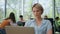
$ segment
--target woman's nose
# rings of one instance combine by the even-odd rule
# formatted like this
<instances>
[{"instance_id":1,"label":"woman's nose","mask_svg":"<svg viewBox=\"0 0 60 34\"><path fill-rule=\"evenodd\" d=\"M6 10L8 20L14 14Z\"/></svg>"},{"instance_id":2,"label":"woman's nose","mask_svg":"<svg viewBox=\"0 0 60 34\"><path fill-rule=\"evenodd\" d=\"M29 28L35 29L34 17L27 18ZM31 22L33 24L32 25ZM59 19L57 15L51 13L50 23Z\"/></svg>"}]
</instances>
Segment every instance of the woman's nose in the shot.
<instances>
[{"instance_id":1,"label":"woman's nose","mask_svg":"<svg viewBox=\"0 0 60 34\"><path fill-rule=\"evenodd\" d=\"M37 14L36 10L35 13L36 14Z\"/></svg>"}]
</instances>

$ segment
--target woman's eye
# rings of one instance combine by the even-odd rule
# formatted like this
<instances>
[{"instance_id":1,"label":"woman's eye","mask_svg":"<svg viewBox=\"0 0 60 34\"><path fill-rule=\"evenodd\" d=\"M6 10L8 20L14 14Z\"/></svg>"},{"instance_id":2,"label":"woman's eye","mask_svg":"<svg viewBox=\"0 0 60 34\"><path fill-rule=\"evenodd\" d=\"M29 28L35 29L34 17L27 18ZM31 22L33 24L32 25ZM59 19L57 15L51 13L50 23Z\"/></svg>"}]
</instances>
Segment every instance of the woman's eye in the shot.
<instances>
[{"instance_id":1,"label":"woman's eye","mask_svg":"<svg viewBox=\"0 0 60 34\"><path fill-rule=\"evenodd\" d=\"M39 12L39 10L36 11Z\"/></svg>"}]
</instances>

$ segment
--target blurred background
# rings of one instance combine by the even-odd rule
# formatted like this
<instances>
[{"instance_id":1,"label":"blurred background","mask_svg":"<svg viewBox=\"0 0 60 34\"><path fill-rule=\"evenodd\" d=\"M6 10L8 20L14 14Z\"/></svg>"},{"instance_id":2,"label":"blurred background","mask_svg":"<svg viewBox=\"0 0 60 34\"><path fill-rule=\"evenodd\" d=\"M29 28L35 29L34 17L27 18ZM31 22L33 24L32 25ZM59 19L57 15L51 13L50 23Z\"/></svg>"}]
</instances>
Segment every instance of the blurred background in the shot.
<instances>
[{"instance_id":1,"label":"blurred background","mask_svg":"<svg viewBox=\"0 0 60 34\"><path fill-rule=\"evenodd\" d=\"M20 20L19 19L19 15L23 15L25 21L26 21L31 18L35 18L34 17L32 13L32 7L35 3L39 3L43 6L44 10L44 13L42 14L42 18L44 18L44 16L48 16L48 18L53 18L54 20L53 19L55 25L55 18L58 17L60 18L60 0L0 0L0 22L1 22L6 18L8 17L11 12L14 12L15 14L16 21ZM60 32L56 32L55 27L54 29L55 33L59 33ZM54 26L54 25L53 24L53 26Z\"/></svg>"}]
</instances>

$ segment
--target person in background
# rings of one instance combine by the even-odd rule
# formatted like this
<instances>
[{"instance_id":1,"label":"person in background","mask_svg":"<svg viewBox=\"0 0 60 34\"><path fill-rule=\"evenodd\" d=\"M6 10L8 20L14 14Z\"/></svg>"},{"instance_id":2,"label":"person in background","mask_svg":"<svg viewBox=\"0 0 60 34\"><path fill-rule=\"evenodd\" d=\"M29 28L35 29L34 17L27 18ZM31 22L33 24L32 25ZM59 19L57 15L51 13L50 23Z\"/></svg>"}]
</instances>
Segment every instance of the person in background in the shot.
<instances>
[{"instance_id":1,"label":"person in background","mask_svg":"<svg viewBox=\"0 0 60 34\"><path fill-rule=\"evenodd\" d=\"M60 33L60 21L59 17L56 17L55 19L56 23L55 21L56 31L59 31Z\"/></svg>"},{"instance_id":2,"label":"person in background","mask_svg":"<svg viewBox=\"0 0 60 34\"><path fill-rule=\"evenodd\" d=\"M43 11L44 11L42 6L38 3L37 3L33 5L32 9L33 15L34 13L35 19L34 20L30 20L26 22L24 27L34 27L35 31L35 34L52 34L52 26L49 20L46 20L41 17L42 13L43 15Z\"/></svg>"},{"instance_id":3,"label":"person in background","mask_svg":"<svg viewBox=\"0 0 60 34\"><path fill-rule=\"evenodd\" d=\"M0 26L0 28L4 28L6 26L15 25L16 22L14 13L12 12L11 12L8 18L4 19ZM13 23L14 23L14 24L13 25Z\"/></svg>"},{"instance_id":4,"label":"person in background","mask_svg":"<svg viewBox=\"0 0 60 34\"><path fill-rule=\"evenodd\" d=\"M23 15L20 15L19 17L20 19L17 23L18 26L24 26L25 24L25 22L23 18Z\"/></svg>"},{"instance_id":5,"label":"person in background","mask_svg":"<svg viewBox=\"0 0 60 34\"><path fill-rule=\"evenodd\" d=\"M48 19L48 16L46 15L45 14L44 19Z\"/></svg>"},{"instance_id":6,"label":"person in background","mask_svg":"<svg viewBox=\"0 0 60 34\"><path fill-rule=\"evenodd\" d=\"M31 20L35 19L31 17L30 20Z\"/></svg>"}]
</instances>

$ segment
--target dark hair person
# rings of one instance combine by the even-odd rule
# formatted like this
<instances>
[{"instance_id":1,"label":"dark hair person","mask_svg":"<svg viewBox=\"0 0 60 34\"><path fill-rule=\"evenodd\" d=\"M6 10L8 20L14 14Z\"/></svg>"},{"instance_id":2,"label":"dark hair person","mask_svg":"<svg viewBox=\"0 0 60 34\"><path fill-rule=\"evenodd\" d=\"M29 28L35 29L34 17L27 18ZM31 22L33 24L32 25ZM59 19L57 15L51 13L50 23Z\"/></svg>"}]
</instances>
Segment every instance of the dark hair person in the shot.
<instances>
[{"instance_id":1,"label":"dark hair person","mask_svg":"<svg viewBox=\"0 0 60 34\"><path fill-rule=\"evenodd\" d=\"M3 21L0 26L0 28L3 28L8 25L12 25L9 23L16 23L15 16L13 12L11 12L9 16L9 17L4 20Z\"/></svg>"},{"instance_id":2,"label":"dark hair person","mask_svg":"<svg viewBox=\"0 0 60 34\"><path fill-rule=\"evenodd\" d=\"M13 12L11 12L9 16L9 19L11 19L13 23L16 23L15 16Z\"/></svg>"},{"instance_id":3,"label":"dark hair person","mask_svg":"<svg viewBox=\"0 0 60 34\"><path fill-rule=\"evenodd\" d=\"M23 18L23 15L20 15L19 18L20 19L17 23L18 26L24 26L25 24L25 22Z\"/></svg>"}]
</instances>

